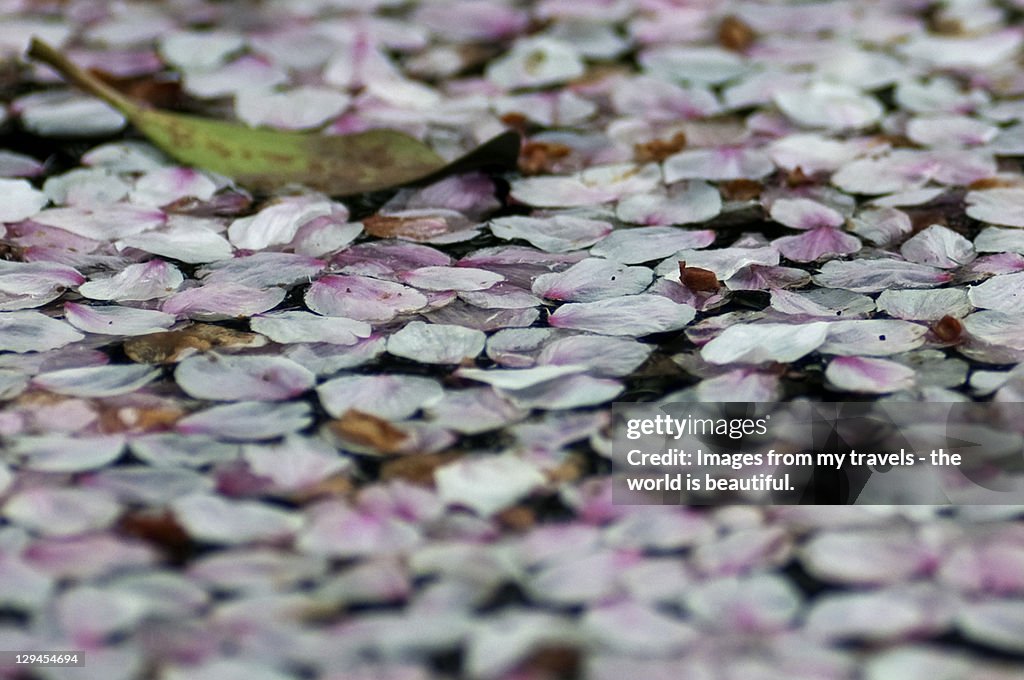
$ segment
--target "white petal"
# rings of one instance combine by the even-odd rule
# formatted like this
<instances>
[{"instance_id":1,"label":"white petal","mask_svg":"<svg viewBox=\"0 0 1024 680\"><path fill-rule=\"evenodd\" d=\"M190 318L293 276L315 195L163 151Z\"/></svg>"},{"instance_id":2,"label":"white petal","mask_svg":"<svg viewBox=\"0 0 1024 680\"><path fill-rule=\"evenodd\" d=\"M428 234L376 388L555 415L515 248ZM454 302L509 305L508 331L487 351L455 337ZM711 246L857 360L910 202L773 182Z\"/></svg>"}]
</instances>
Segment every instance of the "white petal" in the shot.
<instances>
[{"instance_id":1,"label":"white petal","mask_svg":"<svg viewBox=\"0 0 1024 680\"><path fill-rule=\"evenodd\" d=\"M611 224L603 221L567 215L555 215L550 217L542 218L522 216L513 216L498 218L488 224L494 236L507 240L522 239L547 252L565 252L590 246L612 232L613 228Z\"/></svg>"},{"instance_id":2,"label":"white petal","mask_svg":"<svg viewBox=\"0 0 1024 680\"><path fill-rule=\"evenodd\" d=\"M158 311L116 306L92 306L68 302L64 306L65 318L69 323L83 331L97 334L133 336L159 332L170 327L176 320L175 316Z\"/></svg>"},{"instance_id":3,"label":"white petal","mask_svg":"<svg viewBox=\"0 0 1024 680\"><path fill-rule=\"evenodd\" d=\"M85 297L97 300L140 301L169 296L182 284L184 277L176 267L160 260L152 260L148 262L130 265L111 278L91 280L80 285L79 292Z\"/></svg>"},{"instance_id":4,"label":"white petal","mask_svg":"<svg viewBox=\"0 0 1024 680\"><path fill-rule=\"evenodd\" d=\"M340 317L326 317L302 311L285 311L264 314L252 317L249 322L251 330L265 335L273 341L284 344L308 342L321 342L342 345L355 345L360 339L369 337L371 330L370 325L364 322Z\"/></svg>"},{"instance_id":5,"label":"white petal","mask_svg":"<svg viewBox=\"0 0 1024 680\"><path fill-rule=\"evenodd\" d=\"M389 337L387 343L387 350L390 354L426 363L441 364L458 364L468 359L473 359L483 351L486 337L481 331L460 326L445 324L428 324L418 320L407 324L400 330Z\"/></svg>"},{"instance_id":6,"label":"white petal","mask_svg":"<svg viewBox=\"0 0 1024 680\"><path fill-rule=\"evenodd\" d=\"M0 194L4 197L0 205L0 222L17 222L33 216L39 212L48 201L47 197L44 193L34 189L27 180L19 179L6 179L0 178Z\"/></svg>"},{"instance_id":7,"label":"white petal","mask_svg":"<svg viewBox=\"0 0 1024 680\"><path fill-rule=\"evenodd\" d=\"M955 268L970 263L976 256L973 245L966 238L946 227L939 225L931 225L904 242L899 252L909 261L949 269Z\"/></svg>"},{"instance_id":8,"label":"white petal","mask_svg":"<svg viewBox=\"0 0 1024 680\"><path fill-rule=\"evenodd\" d=\"M398 375L353 375L339 377L321 384L317 389L321 402L330 415L337 418L350 410L357 410L389 420L401 420L411 416L420 409L438 401L445 394L440 384L434 379L416 376Z\"/></svg>"},{"instance_id":9,"label":"white petal","mask_svg":"<svg viewBox=\"0 0 1024 680\"><path fill-rule=\"evenodd\" d=\"M210 353L186 358L179 363L175 371L175 378L179 386L191 396L200 399L232 401L237 400L278 401L294 398L312 387L315 383L315 377L310 371L291 360L281 357L237 355L222 355Z\"/></svg>"},{"instance_id":10,"label":"white petal","mask_svg":"<svg viewBox=\"0 0 1024 680\"><path fill-rule=\"evenodd\" d=\"M32 381L33 385L51 392L70 396L93 397L104 397L130 393L135 391L156 379L161 373L161 369L154 369L146 365L129 364L127 365L113 365L63 369L38 375Z\"/></svg>"},{"instance_id":11,"label":"white petal","mask_svg":"<svg viewBox=\"0 0 1024 680\"><path fill-rule=\"evenodd\" d=\"M535 466L512 454L470 456L435 470L435 479L439 495L447 504L467 507L483 516L489 516L509 506L519 499L545 484L546 478Z\"/></svg>"},{"instance_id":12,"label":"white petal","mask_svg":"<svg viewBox=\"0 0 1024 680\"><path fill-rule=\"evenodd\" d=\"M298 513L283 510L258 502L229 500L216 496L195 494L178 499L171 504L171 509L177 519L190 536L199 541L220 544L235 545L261 540L272 540L286 538L298 531L304 521Z\"/></svg>"},{"instance_id":13,"label":"white petal","mask_svg":"<svg viewBox=\"0 0 1024 680\"><path fill-rule=\"evenodd\" d=\"M57 348L82 339L84 336L66 323L49 317L41 313L33 311L15 311L13 312L0 312L0 350L22 353L27 352L40 352Z\"/></svg>"},{"instance_id":14,"label":"white petal","mask_svg":"<svg viewBox=\"0 0 1024 680\"><path fill-rule=\"evenodd\" d=\"M653 226L615 230L589 250L592 255L627 264L635 264L665 258L681 250L703 248L712 244L716 236L712 230L690 230L667 226Z\"/></svg>"},{"instance_id":15,"label":"white petal","mask_svg":"<svg viewBox=\"0 0 1024 680\"><path fill-rule=\"evenodd\" d=\"M973 308L964 289L947 288L930 290L883 290L877 300L878 310L898 319L936 321L947 315L957 318L965 317Z\"/></svg>"},{"instance_id":16,"label":"white petal","mask_svg":"<svg viewBox=\"0 0 1024 680\"><path fill-rule=\"evenodd\" d=\"M852 356L842 356L830 362L825 372L825 376L829 383L836 388L853 392L879 394L909 389L915 385L916 375L914 369L890 360Z\"/></svg>"},{"instance_id":17,"label":"white petal","mask_svg":"<svg viewBox=\"0 0 1024 680\"><path fill-rule=\"evenodd\" d=\"M600 258L586 258L563 272L544 274L534 280L533 293L547 299L578 302L591 302L616 296L631 295L641 293L649 286L653 278L653 272L645 267L629 266Z\"/></svg>"},{"instance_id":18,"label":"white petal","mask_svg":"<svg viewBox=\"0 0 1024 680\"><path fill-rule=\"evenodd\" d=\"M794 361L817 349L824 342L830 325L825 322L814 322L807 324L736 324L728 327L718 336L703 347L700 353L704 360L715 364L742 363L759 363L769 361L789 362Z\"/></svg>"},{"instance_id":19,"label":"white petal","mask_svg":"<svg viewBox=\"0 0 1024 680\"><path fill-rule=\"evenodd\" d=\"M1005 312L1009 314L1018 314L1021 309L1021 304L1024 299L1024 272L995 276L977 286L970 286L968 290L969 299L974 306L985 309L992 309Z\"/></svg>"},{"instance_id":20,"label":"white petal","mask_svg":"<svg viewBox=\"0 0 1024 680\"><path fill-rule=\"evenodd\" d=\"M642 294L611 298L594 302L564 304L549 316L548 323L554 327L584 330L607 335L625 335L637 337L649 334L677 330L685 326L694 318L696 311L690 305L676 303L662 296Z\"/></svg>"},{"instance_id":21,"label":"white petal","mask_svg":"<svg viewBox=\"0 0 1024 680\"><path fill-rule=\"evenodd\" d=\"M252 250L260 250L272 245L288 244L292 241L300 227L318 217L330 215L333 209L331 201L310 197L299 197L283 200L264 208L254 215L237 219L228 228L228 238L235 247Z\"/></svg>"}]
</instances>

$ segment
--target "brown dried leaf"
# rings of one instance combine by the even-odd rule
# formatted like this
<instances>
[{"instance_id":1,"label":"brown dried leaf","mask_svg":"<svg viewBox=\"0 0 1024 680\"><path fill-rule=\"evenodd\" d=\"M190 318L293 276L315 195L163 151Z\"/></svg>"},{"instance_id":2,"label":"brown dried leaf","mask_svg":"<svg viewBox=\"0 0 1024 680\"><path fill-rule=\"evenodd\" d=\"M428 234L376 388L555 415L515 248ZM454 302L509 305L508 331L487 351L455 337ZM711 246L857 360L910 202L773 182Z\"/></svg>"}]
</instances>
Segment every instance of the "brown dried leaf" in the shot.
<instances>
[{"instance_id":1,"label":"brown dried leaf","mask_svg":"<svg viewBox=\"0 0 1024 680\"><path fill-rule=\"evenodd\" d=\"M946 315L936 322L931 329L937 338L944 342L952 343L960 340L963 332L963 325L960 320L950 315Z\"/></svg>"},{"instance_id":2,"label":"brown dried leaf","mask_svg":"<svg viewBox=\"0 0 1024 680\"><path fill-rule=\"evenodd\" d=\"M148 511L140 511L124 515L116 526L122 534L136 538L156 547L174 562L183 562L191 556L194 546L190 537L171 512L165 510L160 512Z\"/></svg>"},{"instance_id":3,"label":"brown dried leaf","mask_svg":"<svg viewBox=\"0 0 1024 680\"><path fill-rule=\"evenodd\" d=\"M687 267L685 261L680 261L679 266L681 283L694 292L713 292L719 290L720 284L715 273L709 270L697 267Z\"/></svg>"},{"instance_id":4,"label":"brown dried leaf","mask_svg":"<svg viewBox=\"0 0 1024 680\"><path fill-rule=\"evenodd\" d=\"M449 232L451 225L443 216L431 215L412 217L396 217L375 215L361 221L366 232L379 238L402 238L417 241L425 240L439 236Z\"/></svg>"},{"instance_id":5,"label":"brown dried leaf","mask_svg":"<svg viewBox=\"0 0 1024 680\"><path fill-rule=\"evenodd\" d=\"M401 452L401 446L408 440L408 434L395 426L388 421L373 415L356 410L348 410L338 419L331 421L328 425L329 429L336 435L357 444L370 447L382 454L395 454Z\"/></svg>"},{"instance_id":6,"label":"brown dried leaf","mask_svg":"<svg viewBox=\"0 0 1024 680\"><path fill-rule=\"evenodd\" d=\"M754 200L760 197L763 187L761 183L754 180L744 179L724 180L717 184L723 199L734 201L745 201Z\"/></svg>"},{"instance_id":7,"label":"brown dried leaf","mask_svg":"<svg viewBox=\"0 0 1024 680\"><path fill-rule=\"evenodd\" d=\"M684 132L677 132L669 140L656 139L634 145L634 160L639 163L656 162L661 162L670 156L682 150L687 145L687 138Z\"/></svg>"},{"instance_id":8,"label":"brown dried leaf","mask_svg":"<svg viewBox=\"0 0 1024 680\"><path fill-rule=\"evenodd\" d=\"M448 452L443 453L412 455L403 456L388 460L380 467L380 477L382 481L399 480L423 486L434 486L434 471L456 460L463 455L459 452Z\"/></svg>"},{"instance_id":9,"label":"brown dried leaf","mask_svg":"<svg viewBox=\"0 0 1024 680\"><path fill-rule=\"evenodd\" d=\"M195 324L183 329L149 334L127 339L124 344L125 353L133 362L153 364L172 364L194 353L217 348L258 347L266 342L262 336L253 333L237 331L212 324Z\"/></svg>"},{"instance_id":10,"label":"brown dried leaf","mask_svg":"<svg viewBox=\"0 0 1024 680\"><path fill-rule=\"evenodd\" d=\"M532 529L535 525L537 520L536 513L530 508L523 506L513 506L498 513L495 517L502 527L515 532L524 532Z\"/></svg>"},{"instance_id":11,"label":"brown dried leaf","mask_svg":"<svg viewBox=\"0 0 1024 680\"><path fill-rule=\"evenodd\" d=\"M726 49L738 52L743 52L753 44L757 37L756 32L745 22L740 18L730 14L724 18L719 25L717 37L720 45Z\"/></svg>"},{"instance_id":12,"label":"brown dried leaf","mask_svg":"<svg viewBox=\"0 0 1024 680\"><path fill-rule=\"evenodd\" d=\"M520 172L525 175L534 175L554 172L557 168L557 162L565 158L571 154L572 150L569 146L560 143L540 142L530 141L523 145L520 154L518 163Z\"/></svg>"}]
</instances>

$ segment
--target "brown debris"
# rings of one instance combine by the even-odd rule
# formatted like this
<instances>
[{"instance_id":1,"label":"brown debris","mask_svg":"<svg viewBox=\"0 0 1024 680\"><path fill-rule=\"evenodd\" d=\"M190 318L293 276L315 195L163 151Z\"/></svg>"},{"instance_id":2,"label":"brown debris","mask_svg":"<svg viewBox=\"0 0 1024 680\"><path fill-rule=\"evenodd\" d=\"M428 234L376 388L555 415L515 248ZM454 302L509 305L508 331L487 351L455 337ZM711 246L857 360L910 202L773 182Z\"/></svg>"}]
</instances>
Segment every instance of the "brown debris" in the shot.
<instances>
[{"instance_id":1,"label":"brown debris","mask_svg":"<svg viewBox=\"0 0 1024 680\"><path fill-rule=\"evenodd\" d=\"M757 36L754 30L740 18L730 14L724 18L719 25L717 37L719 44L726 49L737 52L745 52L755 41Z\"/></svg>"},{"instance_id":2,"label":"brown debris","mask_svg":"<svg viewBox=\"0 0 1024 680\"><path fill-rule=\"evenodd\" d=\"M944 342L957 342L961 338L963 331L963 323L958 319L949 315L945 315L933 325L931 329L937 338Z\"/></svg>"},{"instance_id":3,"label":"brown debris","mask_svg":"<svg viewBox=\"0 0 1024 680\"><path fill-rule=\"evenodd\" d=\"M105 433L136 432L154 432L170 430L178 420L187 414L183 409L168 405L150 407L120 407L104 408L100 411L99 426L101 431Z\"/></svg>"},{"instance_id":4,"label":"brown debris","mask_svg":"<svg viewBox=\"0 0 1024 680\"><path fill-rule=\"evenodd\" d=\"M165 510L160 512L140 511L124 515L116 526L122 534L136 538L157 547L174 562L183 562L192 554L193 543L190 537L171 512Z\"/></svg>"},{"instance_id":5,"label":"brown debris","mask_svg":"<svg viewBox=\"0 0 1024 680\"><path fill-rule=\"evenodd\" d=\"M448 233L450 229L450 225L444 217L427 215L414 217L396 217L375 215L362 220L363 227L368 234L381 238L403 238L416 241L425 240Z\"/></svg>"},{"instance_id":6,"label":"brown debris","mask_svg":"<svg viewBox=\"0 0 1024 680\"><path fill-rule=\"evenodd\" d=\"M370 447L382 454L392 454L399 453L403 444L407 441L409 435L388 421L374 415L355 410L348 410L340 418L330 422L327 427L336 435L354 443Z\"/></svg>"},{"instance_id":7,"label":"brown debris","mask_svg":"<svg viewBox=\"0 0 1024 680\"><path fill-rule=\"evenodd\" d=\"M557 162L569 156L572 151L571 147L560 143L540 142L529 141L524 144L521 150L518 163L520 172L524 175L535 175L554 172L556 168Z\"/></svg>"},{"instance_id":8,"label":"brown debris","mask_svg":"<svg viewBox=\"0 0 1024 680\"><path fill-rule=\"evenodd\" d=\"M313 485L307 487L293 493L288 497L293 501L299 504L303 504L325 498L348 497L355 491L355 486L346 473L339 473L330 476Z\"/></svg>"},{"instance_id":9,"label":"brown debris","mask_svg":"<svg viewBox=\"0 0 1024 680\"><path fill-rule=\"evenodd\" d=\"M687 267L685 261L679 261L680 281L693 292L713 292L719 290L720 284L715 273L709 270L697 267Z\"/></svg>"},{"instance_id":10,"label":"brown debris","mask_svg":"<svg viewBox=\"0 0 1024 680\"><path fill-rule=\"evenodd\" d=\"M579 649L566 645L560 645L552 643L538 648L522 663L523 669L528 669L524 676L529 677L541 677L562 680L578 678L582 676L582 654Z\"/></svg>"},{"instance_id":11,"label":"brown debris","mask_svg":"<svg viewBox=\"0 0 1024 680\"><path fill-rule=\"evenodd\" d=\"M421 454L403 456L388 460L381 465L380 472L381 481L400 480L422 486L434 486L434 474L436 470L458 459L462 454L458 452L447 452L445 453Z\"/></svg>"},{"instance_id":12,"label":"brown debris","mask_svg":"<svg viewBox=\"0 0 1024 680\"><path fill-rule=\"evenodd\" d=\"M976 180L967 186L967 190L981 190L999 188L1018 188L1024 186L1020 177L997 176L997 177L984 178Z\"/></svg>"},{"instance_id":13,"label":"brown debris","mask_svg":"<svg viewBox=\"0 0 1024 680\"><path fill-rule=\"evenodd\" d=\"M143 335L127 339L124 344L125 353L134 362L152 364L172 364L194 353L207 351L213 348L259 346L264 343L261 335L238 331L211 324L194 324L182 329Z\"/></svg>"},{"instance_id":14,"label":"brown debris","mask_svg":"<svg viewBox=\"0 0 1024 680\"><path fill-rule=\"evenodd\" d=\"M513 506L498 513L495 518L502 527L511 531L519 532L523 532L533 528L537 520L535 512L530 508L523 506Z\"/></svg>"},{"instance_id":15,"label":"brown debris","mask_svg":"<svg viewBox=\"0 0 1024 680\"><path fill-rule=\"evenodd\" d=\"M745 201L754 200L759 198L763 189L763 184L754 180L742 179L720 181L718 187L723 199L734 201Z\"/></svg>"},{"instance_id":16,"label":"brown debris","mask_svg":"<svg viewBox=\"0 0 1024 680\"><path fill-rule=\"evenodd\" d=\"M785 181L788 186L792 187L801 186L814 183L815 181L813 177L807 175L801 167L797 166L786 174Z\"/></svg>"},{"instance_id":17,"label":"brown debris","mask_svg":"<svg viewBox=\"0 0 1024 680\"><path fill-rule=\"evenodd\" d=\"M639 163L660 162L685 148L687 141L685 132L676 132L669 140L657 139L634 145L634 160Z\"/></svg>"}]
</instances>

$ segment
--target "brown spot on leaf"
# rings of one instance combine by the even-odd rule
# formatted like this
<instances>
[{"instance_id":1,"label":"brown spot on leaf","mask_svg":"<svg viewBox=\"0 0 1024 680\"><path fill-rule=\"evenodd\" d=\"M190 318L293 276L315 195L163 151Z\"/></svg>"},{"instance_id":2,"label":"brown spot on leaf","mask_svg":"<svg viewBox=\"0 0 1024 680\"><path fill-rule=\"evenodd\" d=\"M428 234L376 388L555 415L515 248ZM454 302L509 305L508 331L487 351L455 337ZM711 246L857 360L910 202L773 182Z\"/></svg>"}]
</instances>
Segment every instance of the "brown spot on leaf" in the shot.
<instances>
[{"instance_id":1,"label":"brown spot on leaf","mask_svg":"<svg viewBox=\"0 0 1024 680\"><path fill-rule=\"evenodd\" d=\"M568 146L558 143L530 141L524 144L521 150L518 163L520 172L525 175L534 175L554 172L557 166L557 162L569 156L573 150Z\"/></svg>"},{"instance_id":2,"label":"brown spot on leaf","mask_svg":"<svg viewBox=\"0 0 1024 680\"><path fill-rule=\"evenodd\" d=\"M932 330L936 337L944 342L952 343L960 340L963 332L963 325L959 319L949 315L945 315L932 326Z\"/></svg>"},{"instance_id":3,"label":"brown spot on leaf","mask_svg":"<svg viewBox=\"0 0 1024 680\"><path fill-rule=\"evenodd\" d=\"M754 30L740 18L733 15L728 15L719 24L717 36L719 44L726 49L738 52L744 52L753 44L757 36Z\"/></svg>"},{"instance_id":4,"label":"brown spot on leaf","mask_svg":"<svg viewBox=\"0 0 1024 680\"><path fill-rule=\"evenodd\" d=\"M685 148L687 141L685 133L680 131L676 133L668 140L656 139L634 145L634 160L639 163L654 162L660 162Z\"/></svg>"},{"instance_id":5,"label":"brown spot on leaf","mask_svg":"<svg viewBox=\"0 0 1024 680\"><path fill-rule=\"evenodd\" d=\"M183 329L149 334L127 339L124 344L125 353L131 360L138 363L159 364L175 363L190 354L222 347L234 347L257 346L263 342L262 336L252 333L237 331L211 324L195 324Z\"/></svg>"},{"instance_id":6,"label":"brown spot on leaf","mask_svg":"<svg viewBox=\"0 0 1024 680\"><path fill-rule=\"evenodd\" d=\"M719 282L715 273L709 270L697 267L687 267L685 261L679 261L680 279L681 283L694 292L713 292L718 290L720 286Z\"/></svg>"},{"instance_id":7,"label":"brown spot on leaf","mask_svg":"<svg viewBox=\"0 0 1024 680\"><path fill-rule=\"evenodd\" d=\"M725 200L740 201L747 201L759 198L763 189L763 185L759 182L747 179L724 180L718 184L720 193Z\"/></svg>"},{"instance_id":8,"label":"brown spot on leaf","mask_svg":"<svg viewBox=\"0 0 1024 680\"><path fill-rule=\"evenodd\" d=\"M381 481L400 480L423 486L433 486L435 470L457 460L462 454L458 452L411 455L403 456L388 460L380 467L380 477Z\"/></svg>"},{"instance_id":9,"label":"brown spot on leaf","mask_svg":"<svg viewBox=\"0 0 1024 680\"><path fill-rule=\"evenodd\" d=\"M394 454L401 451L401 447L408 438L408 434L398 428L388 421L374 415L355 410L348 410L340 418L330 422L328 426L333 433L342 438L358 444L370 447L382 454Z\"/></svg>"}]
</instances>

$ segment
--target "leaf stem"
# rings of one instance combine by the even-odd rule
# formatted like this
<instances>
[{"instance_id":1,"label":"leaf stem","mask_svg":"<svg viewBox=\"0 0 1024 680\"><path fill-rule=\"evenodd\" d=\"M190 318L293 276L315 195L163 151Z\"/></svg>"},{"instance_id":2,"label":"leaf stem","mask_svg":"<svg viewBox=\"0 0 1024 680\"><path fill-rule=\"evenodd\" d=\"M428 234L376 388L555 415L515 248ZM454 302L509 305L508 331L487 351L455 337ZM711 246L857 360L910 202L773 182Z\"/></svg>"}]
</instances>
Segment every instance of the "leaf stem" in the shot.
<instances>
[{"instance_id":1,"label":"leaf stem","mask_svg":"<svg viewBox=\"0 0 1024 680\"><path fill-rule=\"evenodd\" d=\"M106 102L130 119L137 117L141 109L139 105L124 96L118 91L74 64L69 59L45 42L33 36L27 54L30 58L40 61L52 67L67 80L73 83L90 94L99 98Z\"/></svg>"}]
</instances>

